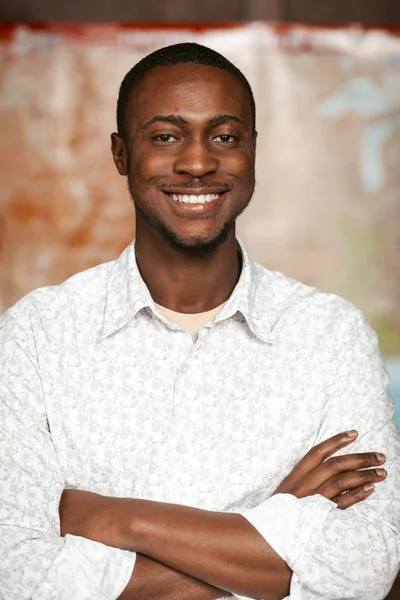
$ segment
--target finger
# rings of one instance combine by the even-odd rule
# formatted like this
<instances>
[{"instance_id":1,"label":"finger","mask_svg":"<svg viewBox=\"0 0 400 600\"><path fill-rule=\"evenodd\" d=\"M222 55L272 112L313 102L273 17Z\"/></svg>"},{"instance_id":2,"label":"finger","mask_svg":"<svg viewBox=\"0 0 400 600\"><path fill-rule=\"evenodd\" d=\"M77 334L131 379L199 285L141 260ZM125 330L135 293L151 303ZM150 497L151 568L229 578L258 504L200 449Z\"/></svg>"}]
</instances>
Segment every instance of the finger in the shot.
<instances>
[{"instance_id":1,"label":"finger","mask_svg":"<svg viewBox=\"0 0 400 600\"><path fill-rule=\"evenodd\" d=\"M357 453L338 456L330 457L314 470L314 473L321 473L325 480L327 479L326 475L332 476L347 471L356 471L373 467L380 467L385 463L386 459L384 454L373 452L365 452L363 453Z\"/></svg>"},{"instance_id":2,"label":"finger","mask_svg":"<svg viewBox=\"0 0 400 600\"><path fill-rule=\"evenodd\" d=\"M341 510L345 510L351 506L364 500L370 496L373 492L375 488L373 484L369 483L362 486L358 487L351 490L332 499L337 505Z\"/></svg>"},{"instance_id":3,"label":"finger","mask_svg":"<svg viewBox=\"0 0 400 600\"><path fill-rule=\"evenodd\" d=\"M361 487L366 484L371 483L376 483L384 480L387 474L385 469L365 469L367 470L356 471L352 471L341 473L332 477L315 490L315 494L320 494L326 498L331 499L345 492Z\"/></svg>"},{"instance_id":4,"label":"finger","mask_svg":"<svg viewBox=\"0 0 400 600\"><path fill-rule=\"evenodd\" d=\"M360 471L358 470L374 467L381 467L385 460L385 456L379 453L369 452L371 453L362 453L345 455L332 457L328 459L312 471L305 477L301 481L301 490L302 496L312 494L317 489L334 477L336 477L348 471Z\"/></svg>"},{"instance_id":5,"label":"finger","mask_svg":"<svg viewBox=\"0 0 400 600\"><path fill-rule=\"evenodd\" d=\"M292 471L291 475L295 477L303 477L320 465L333 454L342 448L354 442L357 438L358 432L354 430L350 430L336 435L313 447L304 457Z\"/></svg>"}]
</instances>

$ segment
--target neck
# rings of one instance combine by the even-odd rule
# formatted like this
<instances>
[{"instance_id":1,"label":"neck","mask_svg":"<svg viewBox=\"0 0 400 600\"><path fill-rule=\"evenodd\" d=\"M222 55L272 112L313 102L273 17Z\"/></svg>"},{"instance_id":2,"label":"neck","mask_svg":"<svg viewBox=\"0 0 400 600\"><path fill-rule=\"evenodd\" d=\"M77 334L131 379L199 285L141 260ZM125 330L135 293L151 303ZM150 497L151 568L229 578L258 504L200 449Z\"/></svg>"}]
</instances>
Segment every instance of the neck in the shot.
<instances>
[{"instance_id":1,"label":"neck","mask_svg":"<svg viewBox=\"0 0 400 600\"><path fill-rule=\"evenodd\" d=\"M137 230L135 246L137 264L142 277L149 290L154 302L173 311L187 313L199 313L211 310L225 302L230 296L240 276L241 265L234 228L230 232L226 241L211 253L177 251L159 236L143 236Z\"/></svg>"}]
</instances>

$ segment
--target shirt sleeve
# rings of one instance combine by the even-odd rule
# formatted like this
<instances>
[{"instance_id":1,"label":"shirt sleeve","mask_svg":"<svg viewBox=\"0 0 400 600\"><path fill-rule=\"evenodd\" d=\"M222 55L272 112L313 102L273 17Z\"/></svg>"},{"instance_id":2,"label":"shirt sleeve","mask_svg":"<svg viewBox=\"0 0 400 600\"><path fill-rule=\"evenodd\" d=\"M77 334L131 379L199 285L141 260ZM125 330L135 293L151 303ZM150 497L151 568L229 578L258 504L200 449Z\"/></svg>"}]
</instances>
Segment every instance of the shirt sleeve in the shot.
<instances>
[{"instance_id":1,"label":"shirt sleeve","mask_svg":"<svg viewBox=\"0 0 400 600\"><path fill-rule=\"evenodd\" d=\"M273 496L259 506L242 513L286 562L293 571L290 593L290 600L335 600L352 599L379 600L386 597L400 568L400 442L395 420L395 406L387 391L388 380L379 350L376 336L361 314L357 314L357 322L348 335L343 337L343 345L335 348L335 354L324 368L335 374L334 384L327 388L327 404L319 432L317 443L347 429L358 429L359 435L356 442L338 453L342 454L369 451L383 452L386 456L387 478L375 486L375 490L369 498L343 511L337 508L335 504L318 495L300 499L284 494Z\"/></svg>"},{"instance_id":2,"label":"shirt sleeve","mask_svg":"<svg viewBox=\"0 0 400 600\"><path fill-rule=\"evenodd\" d=\"M112 600L118 598L127 584L132 573L136 555L76 536L60 537L59 502L64 486L64 480L58 464L47 420L35 348L35 342L29 319L14 320L10 311L0 318L0 599L65 600Z\"/></svg>"}]
</instances>

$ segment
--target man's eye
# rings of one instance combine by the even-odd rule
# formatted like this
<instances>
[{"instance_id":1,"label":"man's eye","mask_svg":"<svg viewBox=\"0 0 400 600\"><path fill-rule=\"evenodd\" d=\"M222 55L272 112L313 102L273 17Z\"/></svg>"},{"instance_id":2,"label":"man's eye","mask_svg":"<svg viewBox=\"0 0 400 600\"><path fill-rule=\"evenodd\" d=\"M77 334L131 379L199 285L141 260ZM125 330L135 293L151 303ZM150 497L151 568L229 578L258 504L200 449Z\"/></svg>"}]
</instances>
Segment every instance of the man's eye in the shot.
<instances>
[{"instance_id":1,"label":"man's eye","mask_svg":"<svg viewBox=\"0 0 400 600\"><path fill-rule=\"evenodd\" d=\"M224 143L224 144L229 143L235 142L237 138L235 136L227 134L222 134L214 138L214 140Z\"/></svg>"},{"instance_id":2,"label":"man's eye","mask_svg":"<svg viewBox=\"0 0 400 600\"><path fill-rule=\"evenodd\" d=\"M165 143L170 143L177 140L177 138L176 137L169 134L160 134L158 135L153 137L154 140L159 141Z\"/></svg>"}]
</instances>

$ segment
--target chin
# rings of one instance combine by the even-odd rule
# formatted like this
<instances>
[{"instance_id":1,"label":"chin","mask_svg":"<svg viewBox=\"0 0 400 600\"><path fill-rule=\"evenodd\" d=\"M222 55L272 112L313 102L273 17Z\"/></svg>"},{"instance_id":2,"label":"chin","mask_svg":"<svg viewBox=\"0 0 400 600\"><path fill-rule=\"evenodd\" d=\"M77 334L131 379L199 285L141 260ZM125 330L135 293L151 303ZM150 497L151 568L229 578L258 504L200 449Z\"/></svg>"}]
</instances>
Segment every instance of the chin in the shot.
<instances>
[{"instance_id":1,"label":"chin","mask_svg":"<svg viewBox=\"0 0 400 600\"><path fill-rule=\"evenodd\" d=\"M233 227L234 223L228 223L220 231L213 235L208 237L196 236L184 237L175 232L163 227L160 228L160 232L165 240L174 250L182 252L205 253L209 254L215 252L227 239Z\"/></svg>"}]
</instances>

